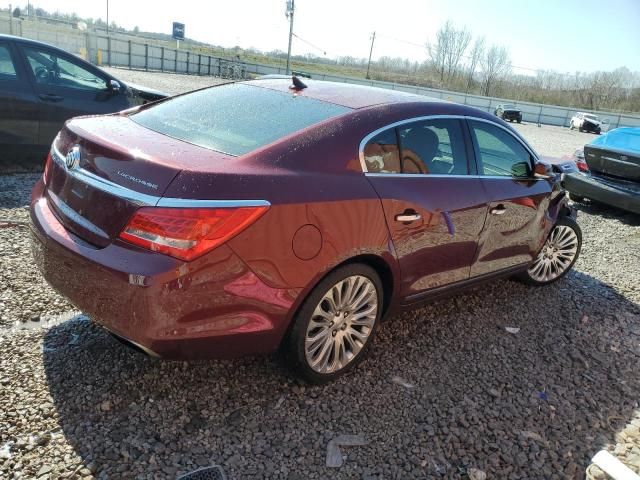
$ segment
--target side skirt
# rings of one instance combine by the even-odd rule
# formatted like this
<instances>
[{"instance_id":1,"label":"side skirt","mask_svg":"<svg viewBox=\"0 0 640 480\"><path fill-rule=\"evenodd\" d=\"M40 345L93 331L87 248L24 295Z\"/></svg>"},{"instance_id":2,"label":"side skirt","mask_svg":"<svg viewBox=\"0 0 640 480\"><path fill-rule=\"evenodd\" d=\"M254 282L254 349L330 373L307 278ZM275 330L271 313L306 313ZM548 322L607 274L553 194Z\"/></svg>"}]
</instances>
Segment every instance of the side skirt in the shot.
<instances>
[{"instance_id":1,"label":"side skirt","mask_svg":"<svg viewBox=\"0 0 640 480\"><path fill-rule=\"evenodd\" d=\"M406 297L400 304L402 309L412 308L424 303L438 299L447 297L472 288L487 281L511 276L517 273L527 270L530 264L526 263L471 278L418 293Z\"/></svg>"}]
</instances>

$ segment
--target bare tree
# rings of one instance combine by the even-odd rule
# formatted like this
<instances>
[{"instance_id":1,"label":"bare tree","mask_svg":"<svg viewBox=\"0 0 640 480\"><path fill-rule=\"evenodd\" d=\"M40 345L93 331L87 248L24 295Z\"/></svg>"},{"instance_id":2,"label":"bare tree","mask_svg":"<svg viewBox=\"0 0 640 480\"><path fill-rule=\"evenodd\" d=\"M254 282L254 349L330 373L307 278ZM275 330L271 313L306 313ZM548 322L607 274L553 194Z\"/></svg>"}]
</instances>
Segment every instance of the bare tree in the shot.
<instances>
[{"instance_id":1,"label":"bare tree","mask_svg":"<svg viewBox=\"0 0 640 480\"><path fill-rule=\"evenodd\" d=\"M481 62L483 83L483 94L488 97L495 86L496 81L507 75L511 69L511 62L508 52L505 47L493 45L488 49Z\"/></svg>"},{"instance_id":2,"label":"bare tree","mask_svg":"<svg viewBox=\"0 0 640 480\"><path fill-rule=\"evenodd\" d=\"M480 37L475 40L474 45L470 53L468 68L468 72L466 92L467 94L470 90L474 75L479 64L481 60L484 55L485 45L485 41L484 37Z\"/></svg>"},{"instance_id":3,"label":"bare tree","mask_svg":"<svg viewBox=\"0 0 640 480\"><path fill-rule=\"evenodd\" d=\"M471 33L465 28L457 29L449 19L436 33L436 43L427 42L427 52L436 71L440 76L441 83L445 84L445 75L448 84L455 77L459 70L461 60L471 40Z\"/></svg>"}]
</instances>

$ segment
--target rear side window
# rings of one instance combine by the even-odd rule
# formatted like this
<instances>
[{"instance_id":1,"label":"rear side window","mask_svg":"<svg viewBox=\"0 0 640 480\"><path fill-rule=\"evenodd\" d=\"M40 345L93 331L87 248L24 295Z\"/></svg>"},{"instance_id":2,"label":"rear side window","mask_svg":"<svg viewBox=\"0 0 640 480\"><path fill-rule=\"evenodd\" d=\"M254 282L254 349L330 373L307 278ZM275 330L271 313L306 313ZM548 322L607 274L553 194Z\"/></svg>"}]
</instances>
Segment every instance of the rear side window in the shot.
<instances>
[{"instance_id":1,"label":"rear side window","mask_svg":"<svg viewBox=\"0 0 640 480\"><path fill-rule=\"evenodd\" d=\"M404 125L399 128L399 136L402 154L402 163L403 173L431 174L440 175L465 175L469 174L465 144L460 121L453 119L432 119Z\"/></svg>"},{"instance_id":2,"label":"rear side window","mask_svg":"<svg viewBox=\"0 0 640 480\"><path fill-rule=\"evenodd\" d=\"M3 45L0 45L0 80L16 80L17 76L15 68L9 51L7 47Z\"/></svg>"},{"instance_id":3,"label":"rear side window","mask_svg":"<svg viewBox=\"0 0 640 480\"><path fill-rule=\"evenodd\" d=\"M309 126L350 111L349 108L306 97L249 85L237 84L229 84L198 91L174 98L130 116L131 120L147 128L174 138L227 154L242 155Z\"/></svg>"},{"instance_id":4,"label":"rear side window","mask_svg":"<svg viewBox=\"0 0 640 480\"><path fill-rule=\"evenodd\" d=\"M363 152L366 165L368 172L377 173L401 173L399 150L397 143L396 130L392 128L378 134L368 141L364 148Z\"/></svg>"}]
</instances>

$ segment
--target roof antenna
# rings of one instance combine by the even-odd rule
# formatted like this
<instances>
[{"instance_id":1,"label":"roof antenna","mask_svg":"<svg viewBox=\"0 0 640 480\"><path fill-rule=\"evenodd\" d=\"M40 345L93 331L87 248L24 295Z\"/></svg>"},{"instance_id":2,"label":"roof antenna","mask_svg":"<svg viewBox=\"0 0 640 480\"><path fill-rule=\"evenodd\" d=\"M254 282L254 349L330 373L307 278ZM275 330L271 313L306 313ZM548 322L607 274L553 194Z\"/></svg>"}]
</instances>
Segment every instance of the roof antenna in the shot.
<instances>
[{"instance_id":1,"label":"roof antenna","mask_svg":"<svg viewBox=\"0 0 640 480\"><path fill-rule=\"evenodd\" d=\"M295 90L302 90L308 87L307 86L307 85L300 80L297 76L293 75L292 78L292 85L288 88Z\"/></svg>"}]
</instances>

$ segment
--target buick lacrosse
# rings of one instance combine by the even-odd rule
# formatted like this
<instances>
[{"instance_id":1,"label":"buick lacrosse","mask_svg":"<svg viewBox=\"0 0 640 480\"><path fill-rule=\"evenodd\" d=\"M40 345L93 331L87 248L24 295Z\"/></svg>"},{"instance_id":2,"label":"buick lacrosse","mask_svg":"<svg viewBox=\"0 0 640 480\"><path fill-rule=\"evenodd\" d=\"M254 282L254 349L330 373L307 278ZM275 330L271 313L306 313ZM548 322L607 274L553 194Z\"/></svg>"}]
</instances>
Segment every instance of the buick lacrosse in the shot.
<instances>
[{"instance_id":1,"label":"buick lacrosse","mask_svg":"<svg viewBox=\"0 0 640 480\"><path fill-rule=\"evenodd\" d=\"M545 285L561 278L573 267L581 249L581 232L558 177L518 133L498 117L470 107L402 92L345 84L272 78L212 87L110 115L82 117L68 121L52 145L43 176L33 189L31 207L34 257L47 281L93 320L134 347L163 358L211 358L270 353L282 348L299 375L311 382L328 381L351 369L363 358L383 317L498 276L516 277L532 285Z\"/></svg>"}]
</instances>

